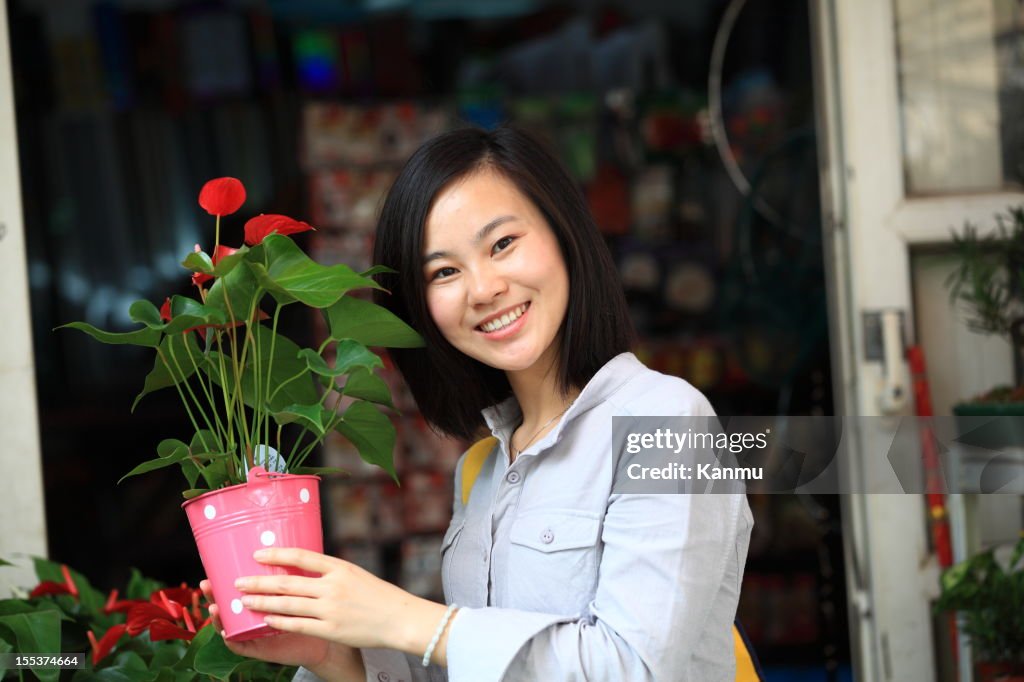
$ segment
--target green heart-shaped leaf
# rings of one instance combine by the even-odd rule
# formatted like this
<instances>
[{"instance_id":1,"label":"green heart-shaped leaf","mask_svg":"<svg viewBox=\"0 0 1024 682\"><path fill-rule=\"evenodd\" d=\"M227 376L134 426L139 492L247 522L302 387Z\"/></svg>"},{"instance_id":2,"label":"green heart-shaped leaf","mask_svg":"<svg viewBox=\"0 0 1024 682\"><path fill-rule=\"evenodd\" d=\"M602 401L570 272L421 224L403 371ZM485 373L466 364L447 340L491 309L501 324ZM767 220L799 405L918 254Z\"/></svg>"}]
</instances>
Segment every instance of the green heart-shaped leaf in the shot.
<instances>
[{"instance_id":1,"label":"green heart-shaped leaf","mask_svg":"<svg viewBox=\"0 0 1024 682\"><path fill-rule=\"evenodd\" d=\"M87 333L94 339L103 343L114 345L133 345L145 347L158 347L162 333L158 330L147 326L131 332L115 333L103 331L83 322L70 322L55 329L70 328Z\"/></svg>"},{"instance_id":2,"label":"green heart-shaped leaf","mask_svg":"<svg viewBox=\"0 0 1024 682\"><path fill-rule=\"evenodd\" d=\"M164 326L164 322L161 317L159 309L154 304L147 300L137 300L130 305L129 310L129 317L134 321L144 324L149 327L155 329L162 329Z\"/></svg>"},{"instance_id":3,"label":"green heart-shaped leaf","mask_svg":"<svg viewBox=\"0 0 1024 682\"><path fill-rule=\"evenodd\" d=\"M331 337L335 340L352 339L366 346L379 346L401 348L423 347L424 343L422 337L414 330L388 310L371 302L349 296L345 296L327 309L327 314Z\"/></svg>"},{"instance_id":4,"label":"green heart-shaped leaf","mask_svg":"<svg viewBox=\"0 0 1024 682\"><path fill-rule=\"evenodd\" d=\"M211 257L203 251L198 252L193 252L188 254L181 264L182 266L191 271L211 275L213 274L214 268Z\"/></svg>"},{"instance_id":5,"label":"green heart-shaped leaf","mask_svg":"<svg viewBox=\"0 0 1024 682\"><path fill-rule=\"evenodd\" d=\"M349 290L361 288L380 288L373 280L362 276L343 264L324 266L312 260L287 236L271 234L262 243L266 260L262 262L247 261L260 283L276 297L281 294L315 308L324 308L333 304Z\"/></svg>"},{"instance_id":6,"label":"green heart-shaped leaf","mask_svg":"<svg viewBox=\"0 0 1024 682\"><path fill-rule=\"evenodd\" d=\"M340 390L345 395L388 406L394 409L389 387L383 379L368 369L357 369L351 373L345 384Z\"/></svg>"},{"instance_id":7,"label":"green heart-shaped leaf","mask_svg":"<svg viewBox=\"0 0 1024 682\"><path fill-rule=\"evenodd\" d=\"M272 414L277 422L281 424L297 423L314 433L318 439L323 437L326 431L326 426L333 414L330 410L326 410L318 404L294 404Z\"/></svg>"},{"instance_id":8,"label":"green heart-shaped leaf","mask_svg":"<svg viewBox=\"0 0 1024 682\"><path fill-rule=\"evenodd\" d=\"M398 480L393 461L393 451L396 438L395 427L388 418L367 401L356 401L343 413L343 420L334 428L356 446L362 459L383 469L398 483Z\"/></svg>"},{"instance_id":9,"label":"green heart-shaped leaf","mask_svg":"<svg viewBox=\"0 0 1024 682\"><path fill-rule=\"evenodd\" d=\"M191 377L197 366L204 363L201 352L193 335L189 333L164 337L158 348L153 370L148 374L142 391L136 398L132 406L132 412L142 397L157 390L175 385Z\"/></svg>"}]
</instances>

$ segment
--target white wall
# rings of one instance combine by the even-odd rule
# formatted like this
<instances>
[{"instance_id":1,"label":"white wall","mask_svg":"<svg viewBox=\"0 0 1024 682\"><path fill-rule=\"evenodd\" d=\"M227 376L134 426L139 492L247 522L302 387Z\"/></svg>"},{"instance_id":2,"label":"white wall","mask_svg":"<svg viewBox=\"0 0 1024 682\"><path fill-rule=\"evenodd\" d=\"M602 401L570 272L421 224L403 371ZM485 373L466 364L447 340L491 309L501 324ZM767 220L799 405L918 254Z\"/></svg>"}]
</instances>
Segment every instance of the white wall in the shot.
<instances>
[{"instance_id":1,"label":"white wall","mask_svg":"<svg viewBox=\"0 0 1024 682\"><path fill-rule=\"evenodd\" d=\"M40 452L24 234L21 205L17 145L9 51L6 3L0 3L0 320L4 330L0 335L0 481L0 557L16 561L22 569L0 568L0 597L4 596L11 585L30 586L36 581L25 560L26 555L47 555Z\"/></svg>"}]
</instances>

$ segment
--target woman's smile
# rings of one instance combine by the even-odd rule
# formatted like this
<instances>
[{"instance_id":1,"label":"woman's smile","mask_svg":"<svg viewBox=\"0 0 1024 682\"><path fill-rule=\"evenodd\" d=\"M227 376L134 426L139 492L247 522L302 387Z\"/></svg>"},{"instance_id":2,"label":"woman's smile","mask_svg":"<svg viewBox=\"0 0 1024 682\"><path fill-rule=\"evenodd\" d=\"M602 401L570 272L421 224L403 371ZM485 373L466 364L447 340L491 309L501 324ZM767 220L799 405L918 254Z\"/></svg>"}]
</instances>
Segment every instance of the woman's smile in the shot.
<instances>
[{"instance_id":1,"label":"woman's smile","mask_svg":"<svg viewBox=\"0 0 1024 682\"><path fill-rule=\"evenodd\" d=\"M490 316L482 323L474 328L490 340L500 340L515 335L526 323L526 316L530 304L528 302L513 307L510 311Z\"/></svg>"}]
</instances>

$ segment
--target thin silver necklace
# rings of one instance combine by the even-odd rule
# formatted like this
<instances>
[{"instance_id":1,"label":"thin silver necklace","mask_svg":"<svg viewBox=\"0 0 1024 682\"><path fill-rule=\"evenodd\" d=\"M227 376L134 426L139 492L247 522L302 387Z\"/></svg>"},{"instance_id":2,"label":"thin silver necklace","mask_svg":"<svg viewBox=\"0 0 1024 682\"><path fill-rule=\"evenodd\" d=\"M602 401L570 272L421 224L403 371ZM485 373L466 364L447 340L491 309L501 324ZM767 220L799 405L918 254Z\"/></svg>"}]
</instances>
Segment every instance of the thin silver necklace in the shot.
<instances>
[{"instance_id":1,"label":"thin silver necklace","mask_svg":"<svg viewBox=\"0 0 1024 682\"><path fill-rule=\"evenodd\" d=\"M518 448L512 447L516 459L527 448L531 445L536 438L549 426L556 420L567 412L569 408L573 405L574 401L571 401L568 406L544 424L529 440L522 448Z\"/></svg>"}]
</instances>

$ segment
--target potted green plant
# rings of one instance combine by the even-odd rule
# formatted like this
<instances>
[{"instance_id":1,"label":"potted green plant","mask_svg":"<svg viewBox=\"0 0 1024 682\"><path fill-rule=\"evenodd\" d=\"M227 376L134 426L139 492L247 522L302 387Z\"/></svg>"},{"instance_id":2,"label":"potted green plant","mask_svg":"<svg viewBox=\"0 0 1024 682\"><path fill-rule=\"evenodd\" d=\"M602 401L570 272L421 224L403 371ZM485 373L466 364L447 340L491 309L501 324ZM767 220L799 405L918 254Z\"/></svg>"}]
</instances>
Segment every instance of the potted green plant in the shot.
<instances>
[{"instance_id":1,"label":"potted green plant","mask_svg":"<svg viewBox=\"0 0 1024 682\"><path fill-rule=\"evenodd\" d=\"M955 611L963 615L963 632L970 638L976 663L977 682L1024 682L1024 535L1013 548L991 548L945 570L941 576L941 594L934 606L936 613Z\"/></svg>"},{"instance_id":2,"label":"potted green plant","mask_svg":"<svg viewBox=\"0 0 1024 682\"><path fill-rule=\"evenodd\" d=\"M37 656L25 656L22 666L6 669L0 658L0 679L24 679L29 670L41 681L71 680L75 682L138 680L161 680L180 682L199 680L244 680L266 682L291 679L294 669L241 657L231 652L210 623L208 605L199 589L187 586L169 587L143 576L135 569L123 593L116 589L105 595L93 587L84 576L64 565L37 558L34 562L39 584L26 594L0 600L0 654L35 654L51 652L67 663L69 654L82 654L82 667L61 669L52 666L62 661L43 661ZM0 559L0 567L9 563Z\"/></svg>"},{"instance_id":3,"label":"potted green plant","mask_svg":"<svg viewBox=\"0 0 1024 682\"><path fill-rule=\"evenodd\" d=\"M959 264L946 281L952 303L962 305L968 314L967 325L972 331L983 334L995 334L1007 338L1013 351L1013 384L999 386L954 407L954 413L963 416L983 416L1024 415L1024 295L1024 206L1008 207L1005 213L996 215L996 230L990 234L981 235L977 226L966 222L962 233L952 233L952 244Z\"/></svg>"},{"instance_id":4,"label":"potted green plant","mask_svg":"<svg viewBox=\"0 0 1024 682\"><path fill-rule=\"evenodd\" d=\"M199 205L216 218L214 247L208 254L198 246L181 263L191 273L197 296L169 296L160 307L145 299L133 302L128 315L141 326L129 332L106 332L82 321L65 324L107 344L130 344L154 349L155 360L135 403L156 390L175 389L192 424L192 434L160 441L156 456L135 466L124 478L177 464L185 478L184 505L216 600L224 605L222 620L229 639L244 639L273 633L258 613L244 609L233 583L237 576L283 570L255 563L251 553L262 546L297 546L322 552L317 474L328 471L305 466L306 458L334 430L355 444L362 458L397 478L393 462L394 426L377 405L394 409L387 385L375 372L384 362L369 346L410 347L422 345L422 337L386 309L348 294L354 290L380 288L371 276L388 269L377 266L359 274L343 264L324 266L310 259L289 236L314 229L306 223L281 215L258 215L244 224L244 244L234 249L221 244L221 218L235 213L245 201L245 188L236 178L219 178L206 183L199 195ZM277 330L285 306L304 306L324 316L329 333L317 348L302 348Z\"/></svg>"}]
</instances>

